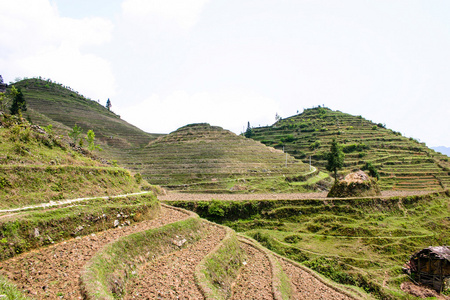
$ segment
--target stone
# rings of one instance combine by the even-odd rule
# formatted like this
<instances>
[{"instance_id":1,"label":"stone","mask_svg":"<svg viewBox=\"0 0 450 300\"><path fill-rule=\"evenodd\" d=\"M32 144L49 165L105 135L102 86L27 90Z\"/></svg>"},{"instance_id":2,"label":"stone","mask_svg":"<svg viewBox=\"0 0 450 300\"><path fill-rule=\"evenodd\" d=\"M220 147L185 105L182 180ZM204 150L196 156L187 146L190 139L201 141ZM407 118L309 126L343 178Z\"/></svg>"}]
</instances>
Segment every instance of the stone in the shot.
<instances>
[{"instance_id":1,"label":"stone","mask_svg":"<svg viewBox=\"0 0 450 300\"><path fill-rule=\"evenodd\" d=\"M114 220L114 225L113 223L114 227L118 227L119 225L119 220Z\"/></svg>"},{"instance_id":2,"label":"stone","mask_svg":"<svg viewBox=\"0 0 450 300\"><path fill-rule=\"evenodd\" d=\"M353 173L348 174L343 180L338 180L335 182L327 196L328 197L342 198L349 197L368 197L381 195L380 189L378 185L377 180L371 177L364 172L360 170Z\"/></svg>"}]
</instances>

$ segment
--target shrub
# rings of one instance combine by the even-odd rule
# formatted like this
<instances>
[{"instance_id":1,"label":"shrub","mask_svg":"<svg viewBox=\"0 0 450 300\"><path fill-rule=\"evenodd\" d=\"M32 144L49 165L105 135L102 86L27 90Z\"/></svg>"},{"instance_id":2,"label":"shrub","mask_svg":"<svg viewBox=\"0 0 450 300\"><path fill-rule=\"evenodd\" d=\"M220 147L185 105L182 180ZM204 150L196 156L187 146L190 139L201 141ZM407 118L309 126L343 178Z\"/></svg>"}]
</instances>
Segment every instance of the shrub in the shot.
<instances>
[{"instance_id":1,"label":"shrub","mask_svg":"<svg viewBox=\"0 0 450 300\"><path fill-rule=\"evenodd\" d=\"M377 130L378 128L377 124L376 126L375 124L372 128L372 130Z\"/></svg>"},{"instance_id":2,"label":"shrub","mask_svg":"<svg viewBox=\"0 0 450 300\"><path fill-rule=\"evenodd\" d=\"M310 149L313 150L318 149L321 145L321 141L319 140L316 141L310 144Z\"/></svg>"},{"instance_id":3,"label":"shrub","mask_svg":"<svg viewBox=\"0 0 450 300\"><path fill-rule=\"evenodd\" d=\"M378 172L371 162L366 162L365 167L364 165L363 170L365 170L369 171L369 175L375 178L379 179L380 177Z\"/></svg>"}]
</instances>

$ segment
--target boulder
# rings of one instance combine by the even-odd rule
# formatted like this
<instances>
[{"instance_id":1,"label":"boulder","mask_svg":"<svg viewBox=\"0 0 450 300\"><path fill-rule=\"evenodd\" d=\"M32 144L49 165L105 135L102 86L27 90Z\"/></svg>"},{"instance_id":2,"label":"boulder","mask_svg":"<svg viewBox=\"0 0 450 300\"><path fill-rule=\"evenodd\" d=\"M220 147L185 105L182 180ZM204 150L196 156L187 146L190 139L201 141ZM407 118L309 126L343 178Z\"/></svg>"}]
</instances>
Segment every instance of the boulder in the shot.
<instances>
[{"instance_id":1,"label":"boulder","mask_svg":"<svg viewBox=\"0 0 450 300\"><path fill-rule=\"evenodd\" d=\"M378 185L377 180L371 177L364 172L360 170L360 171L353 173L348 174L343 180L336 180L330 191L326 197L336 197L340 198L349 197L363 197L376 196L381 194L380 189Z\"/></svg>"}]
</instances>

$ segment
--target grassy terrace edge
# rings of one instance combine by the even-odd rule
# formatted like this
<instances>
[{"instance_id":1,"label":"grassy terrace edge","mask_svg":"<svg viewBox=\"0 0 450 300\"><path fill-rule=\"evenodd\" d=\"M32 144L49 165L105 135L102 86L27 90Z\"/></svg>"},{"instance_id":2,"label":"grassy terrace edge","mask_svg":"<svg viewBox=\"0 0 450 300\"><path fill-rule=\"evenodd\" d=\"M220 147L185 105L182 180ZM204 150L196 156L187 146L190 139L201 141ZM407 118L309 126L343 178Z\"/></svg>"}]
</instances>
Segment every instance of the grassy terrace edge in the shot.
<instances>
[{"instance_id":1,"label":"grassy terrace edge","mask_svg":"<svg viewBox=\"0 0 450 300\"><path fill-rule=\"evenodd\" d=\"M4 260L25 252L61 241L79 236L83 236L113 228L115 219L121 224L130 225L145 220L154 218L160 212L160 206L154 193L150 192L146 194L115 198L112 202L110 199L94 198L75 204L69 204L53 209L38 208L2 216L0 220L0 260ZM117 217L118 211L122 217Z\"/></svg>"},{"instance_id":2,"label":"grassy terrace edge","mask_svg":"<svg viewBox=\"0 0 450 300\"><path fill-rule=\"evenodd\" d=\"M371 296L386 299L412 299L399 288L401 283L409 279L402 273L401 268L411 254L425 246L449 244L450 216L450 192L447 190L428 194L385 198L380 197L366 198L337 199L271 200L254 200L164 201L164 203L191 210L210 220L230 227L241 234L252 237L268 249L297 262L339 284L350 287L358 293L368 292Z\"/></svg>"}]
</instances>

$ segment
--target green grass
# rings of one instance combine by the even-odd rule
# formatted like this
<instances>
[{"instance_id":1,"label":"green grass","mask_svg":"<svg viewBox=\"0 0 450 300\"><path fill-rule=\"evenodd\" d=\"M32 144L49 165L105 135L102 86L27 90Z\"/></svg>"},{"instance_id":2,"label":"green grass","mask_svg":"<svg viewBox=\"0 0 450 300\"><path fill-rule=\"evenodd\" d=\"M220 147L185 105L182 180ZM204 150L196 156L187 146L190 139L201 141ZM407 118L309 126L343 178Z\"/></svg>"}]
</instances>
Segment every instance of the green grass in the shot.
<instances>
[{"instance_id":1,"label":"green grass","mask_svg":"<svg viewBox=\"0 0 450 300\"><path fill-rule=\"evenodd\" d=\"M26 79L15 83L15 86L21 88L27 103L28 110L24 113L24 117L30 120L34 124L44 127L51 124L56 134L63 136L68 139L67 133L76 125L82 128L84 137L89 129L94 130L96 137L96 141L105 150L100 154L107 159L112 160L116 160L120 163L122 158L127 157L127 150L131 148L137 148L145 146L149 141L160 135L156 134L150 134L145 132L121 119L120 116L107 109L96 101L91 100L64 86L50 81L38 79Z\"/></svg>"},{"instance_id":2,"label":"green grass","mask_svg":"<svg viewBox=\"0 0 450 300\"><path fill-rule=\"evenodd\" d=\"M226 237L222 240L221 244L206 256L204 258L196 268L196 281L205 293L205 297L209 299L228 299L231 295L231 286L237 277L239 269L242 267L242 263L246 258L245 252L240 249L236 233L228 228L226 228L227 232Z\"/></svg>"},{"instance_id":3,"label":"green grass","mask_svg":"<svg viewBox=\"0 0 450 300\"><path fill-rule=\"evenodd\" d=\"M408 280L400 269L414 252L428 246L450 244L450 195L446 193L436 193L432 195L397 197L386 199L292 200L245 201L235 202L226 201L194 202L169 202L173 205L190 209L196 212L201 216L228 226L253 238L272 251L301 263L340 284L355 286L364 290L376 298L389 299L412 299L398 288L401 282Z\"/></svg>"},{"instance_id":4,"label":"green grass","mask_svg":"<svg viewBox=\"0 0 450 300\"><path fill-rule=\"evenodd\" d=\"M4 296L5 298L3 299L12 300L23 300L30 299L24 295L17 287L6 279L1 276L0 277L0 295Z\"/></svg>"},{"instance_id":5,"label":"green grass","mask_svg":"<svg viewBox=\"0 0 450 300\"><path fill-rule=\"evenodd\" d=\"M75 205L69 204L57 208L47 209L37 209L24 211L4 216L0 220L0 260L6 259L24 252L67 239L90 234L109 229L114 227L114 221L118 220L120 224L130 225L136 222L154 218L159 212L159 204L154 193L150 192L151 193L120 198L108 199L97 199L87 200ZM116 216L120 213L120 217Z\"/></svg>"},{"instance_id":6,"label":"green grass","mask_svg":"<svg viewBox=\"0 0 450 300\"><path fill-rule=\"evenodd\" d=\"M252 138L265 144L279 149L284 148L289 154L308 163L310 155L313 165L322 168L326 167L326 153L329 151L332 139L336 138L343 147L345 154L345 165L340 174L345 174L353 170L361 168L368 162L372 162L381 174L380 186L385 190L393 189L402 190L439 190L448 187L450 176L445 169L448 164L448 157L440 154L413 139L405 138L399 133L385 128L380 124L376 124L359 116L355 116L321 107L306 109L303 113L281 120L270 126L254 128Z\"/></svg>"},{"instance_id":7,"label":"green grass","mask_svg":"<svg viewBox=\"0 0 450 300\"><path fill-rule=\"evenodd\" d=\"M225 193L234 192L242 193L255 192L263 192L276 190L280 192L315 190L315 185L304 187L297 185L290 185L286 178L305 176L304 181L317 175L316 173L310 174L309 166L282 152L265 146L260 143L234 134L224 129L206 124L192 124L181 128L170 134L153 141L146 147L131 151L127 161L122 161L123 165L132 170L139 171L152 184L156 184L180 191ZM326 180L326 175L320 178Z\"/></svg>"},{"instance_id":8,"label":"green grass","mask_svg":"<svg viewBox=\"0 0 450 300\"><path fill-rule=\"evenodd\" d=\"M129 171L121 168L106 165L86 151L77 151L55 136L41 131L37 128L32 126L26 121L16 116L9 116L5 114L0 117L0 209L13 208L57 200L84 197L124 194L152 188L146 182L141 180L140 175L133 176Z\"/></svg>"}]
</instances>

